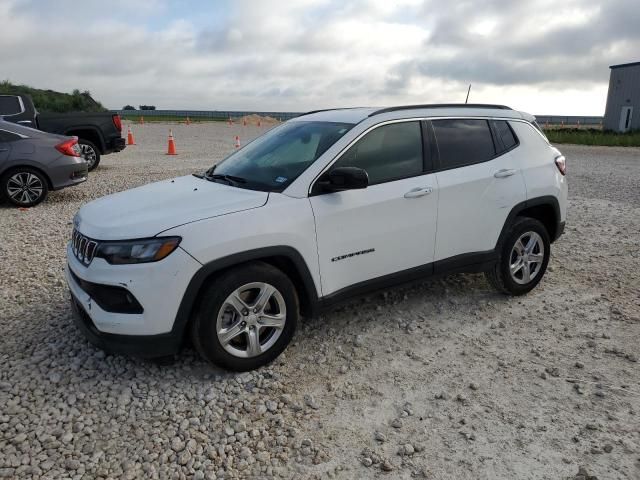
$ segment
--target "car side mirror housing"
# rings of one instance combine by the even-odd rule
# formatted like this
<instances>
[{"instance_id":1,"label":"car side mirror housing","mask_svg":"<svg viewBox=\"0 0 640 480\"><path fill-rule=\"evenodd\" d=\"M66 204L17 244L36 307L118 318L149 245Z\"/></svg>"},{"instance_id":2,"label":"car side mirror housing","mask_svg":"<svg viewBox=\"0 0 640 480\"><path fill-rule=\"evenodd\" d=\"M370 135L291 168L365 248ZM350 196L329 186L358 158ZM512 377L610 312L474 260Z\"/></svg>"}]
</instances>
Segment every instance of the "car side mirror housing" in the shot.
<instances>
[{"instance_id":1,"label":"car side mirror housing","mask_svg":"<svg viewBox=\"0 0 640 480\"><path fill-rule=\"evenodd\" d=\"M329 193L355 189L363 189L368 187L369 181L367 172L363 169L356 167L338 167L331 170L320 178L318 182L319 192Z\"/></svg>"}]
</instances>

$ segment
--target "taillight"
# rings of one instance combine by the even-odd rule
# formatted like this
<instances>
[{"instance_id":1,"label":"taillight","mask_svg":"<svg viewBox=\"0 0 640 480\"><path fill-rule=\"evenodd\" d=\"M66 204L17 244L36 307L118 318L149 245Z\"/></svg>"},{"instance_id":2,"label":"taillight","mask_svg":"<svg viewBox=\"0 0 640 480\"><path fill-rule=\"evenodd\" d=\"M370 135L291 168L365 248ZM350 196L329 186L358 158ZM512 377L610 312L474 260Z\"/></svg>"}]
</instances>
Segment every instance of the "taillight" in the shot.
<instances>
[{"instance_id":1,"label":"taillight","mask_svg":"<svg viewBox=\"0 0 640 480\"><path fill-rule=\"evenodd\" d=\"M560 155L556 157L554 161L558 169L563 176L566 175L566 160L564 156Z\"/></svg>"},{"instance_id":2,"label":"taillight","mask_svg":"<svg viewBox=\"0 0 640 480\"><path fill-rule=\"evenodd\" d=\"M68 156L79 157L81 156L80 149L78 145L77 137L74 137L69 140L62 142L54 147L63 154Z\"/></svg>"},{"instance_id":3,"label":"taillight","mask_svg":"<svg viewBox=\"0 0 640 480\"><path fill-rule=\"evenodd\" d=\"M118 114L114 114L112 117L114 125L118 131L122 131L122 127L121 118Z\"/></svg>"}]
</instances>

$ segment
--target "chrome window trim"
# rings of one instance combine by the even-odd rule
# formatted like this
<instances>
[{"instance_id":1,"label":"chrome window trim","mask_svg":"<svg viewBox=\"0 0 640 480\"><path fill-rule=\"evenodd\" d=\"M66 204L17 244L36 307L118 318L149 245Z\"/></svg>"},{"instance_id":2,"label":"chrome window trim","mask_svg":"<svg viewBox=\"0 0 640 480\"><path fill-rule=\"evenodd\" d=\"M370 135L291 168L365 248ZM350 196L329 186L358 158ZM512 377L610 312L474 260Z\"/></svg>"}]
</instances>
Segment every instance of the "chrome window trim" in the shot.
<instances>
[{"instance_id":1,"label":"chrome window trim","mask_svg":"<svg viewBox=\"0 0 640 480\"><path fill-rule=\"evenodd\" d=\"M445 116L422 116L388 120L380 122L371 126L362 132L342 149L313 179L310 183L307 192L307 196L312 197L311 192L316 181L340 159L346 152L349 149L364 136L375 129L389 124L409 122L438 120L449 119L460 119L491 120L504 120L508 122L513 121L525 123L532 129L547 143L549 143L542 133L539 131L527 120L510 117L492 116L472 116L449 115ZM424 172L425 175L434 173L436 172Z\"/></svg>"}]
</instances>

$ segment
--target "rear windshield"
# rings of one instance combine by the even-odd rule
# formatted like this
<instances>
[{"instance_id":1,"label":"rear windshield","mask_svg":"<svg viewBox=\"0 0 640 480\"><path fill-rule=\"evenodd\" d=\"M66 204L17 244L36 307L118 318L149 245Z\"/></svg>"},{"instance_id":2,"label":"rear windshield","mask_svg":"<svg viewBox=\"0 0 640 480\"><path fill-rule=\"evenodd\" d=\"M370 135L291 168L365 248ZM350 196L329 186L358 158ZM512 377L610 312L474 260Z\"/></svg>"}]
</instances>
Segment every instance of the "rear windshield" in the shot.
<instances>
[{"instance_id":1,"label":"rear windshield","mask_svg":"<svg viewBox=\"0 0 640 480\"><path fill-rule=\"evenodd\" d=\"M18 114L22 112L22 108L18 97L14 96L6 96L0 95L0 115L10 116Z\"/></svg>"},{"instance_id":2,"label":"rear windshield","mask_svg":"<svg viewBox=\"0 0 640 480\"><path fill-rule=\"evenodd\" d=\"M354 126L353 124L328 122L295 121L285 123L271 130L224 160L209 172L208 178L223 176L233 177L229 182L241 188L270 191L282 191L330 147Z\"/></svg>"}]
</instances>

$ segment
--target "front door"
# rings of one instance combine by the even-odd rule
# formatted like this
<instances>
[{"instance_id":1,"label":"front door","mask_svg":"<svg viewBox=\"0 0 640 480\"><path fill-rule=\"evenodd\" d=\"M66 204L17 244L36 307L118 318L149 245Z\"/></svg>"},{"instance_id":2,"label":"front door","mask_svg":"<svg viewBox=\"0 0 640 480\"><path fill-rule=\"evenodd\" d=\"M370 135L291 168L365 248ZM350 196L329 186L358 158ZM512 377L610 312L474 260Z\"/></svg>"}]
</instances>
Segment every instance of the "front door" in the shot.
<instances>
[{"instance_id":1,"label":"front door","mask_svg":"<svg viewBox=\"0 0 640 480\"><path fill-rule=\"evenodd\" d=\"M632 117L633 107L629 106L623 106L621 110L620 120L619 127L620 132L627 132L630 130Z\"/></svg>"},{"instance_id":2,"label":"front door","mask_svg":"<svg viewBox=\"0 0 640 480\"><path fill-rule=\"evenodd\" d=\"M383 125L372 130L355 143L333 164L332 168L350 166L364 169L369 175L369 186L365 189L344 191L310 196L310 202L315 216L319 262L323 297L333 294L344 288L423 265L427 271L433 261L438 191L435 177L423 152L422 126L417 120Z\"/></svg>"}]
</instances>

